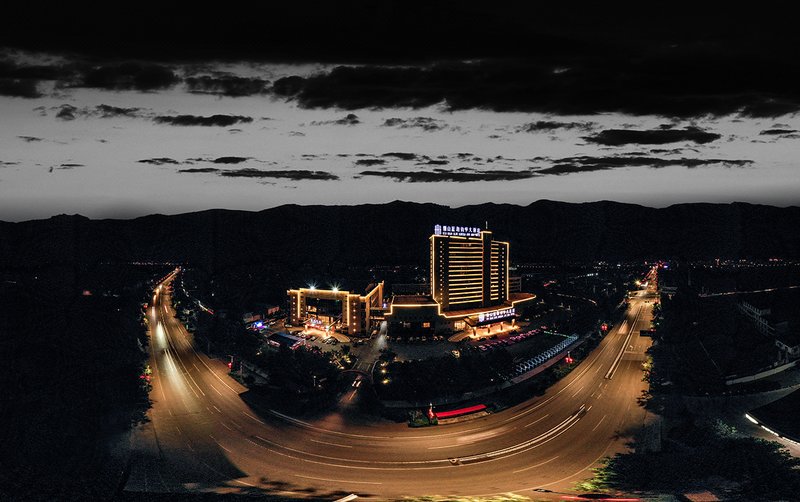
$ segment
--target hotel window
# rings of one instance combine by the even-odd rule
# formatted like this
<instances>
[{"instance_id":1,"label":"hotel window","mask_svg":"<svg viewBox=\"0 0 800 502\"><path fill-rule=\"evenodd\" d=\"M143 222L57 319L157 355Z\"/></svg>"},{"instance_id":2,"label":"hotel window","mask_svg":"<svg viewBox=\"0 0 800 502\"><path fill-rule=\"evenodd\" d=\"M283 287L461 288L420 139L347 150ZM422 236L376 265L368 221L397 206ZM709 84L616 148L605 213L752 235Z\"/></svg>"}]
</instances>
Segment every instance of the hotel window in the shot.
<instances>
[{"instance_id":1,"label":"hotel window","mask_svg":"<svg viewBox=\"0 0 800 502\"><path fill-rule=\"evenodd\" d=\"M402 324L403 328L407 329L411 328L411 323L409 322L403 322Z\"/></svg>"},{"instance_id":2,"label":"hotel window","mask_svg":"<svg viewBox=\"0 0 800 502\"><path fill-rule=\"evenodd\" d=\"M431 323L429 322L423 322L422 327L425 328L429 328L431 327Z\"/></svg>"}]
</instances>

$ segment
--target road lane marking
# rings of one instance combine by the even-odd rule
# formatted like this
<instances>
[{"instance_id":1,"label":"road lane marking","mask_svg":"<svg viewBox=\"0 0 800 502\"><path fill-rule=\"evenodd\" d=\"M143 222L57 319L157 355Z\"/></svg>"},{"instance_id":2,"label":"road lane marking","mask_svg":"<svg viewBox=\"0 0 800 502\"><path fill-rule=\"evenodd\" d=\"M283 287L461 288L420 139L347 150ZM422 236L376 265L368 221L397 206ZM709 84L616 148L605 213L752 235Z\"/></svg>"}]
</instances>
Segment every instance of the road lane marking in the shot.
<instances>
[{"instance_id":1,"label":"road lane marking","mask_svg":"<svg viewBox=\"0 0 800 502\"><path fill-rule=\"evenodd\" d=\"M538 467L546 464L558 458L559 458L559 456L555 456L555 457L540 463L521 469L513 471L513 473L517 473L526 471L530 469Z\"/></svg>"},{"instance_id":2,"label":"road lane marking","mask_svg":"<svg viewBox=\"0 0 800 502\"><path fill-rule=\"evenodd\" d=\"M253 420L260 423L264 425L268 425L266 423L254 416L244 411L240 412Z\"/></svg>"},{"instance_id":3,"label":"road lane marking","mask_svg":"<svg viewBox=\"0 0 800 502\"><path fill-rule=\"evenodd\" d=\"M352 448L352 446L350 445L346 445L335 443L329 442L313 439L310 440L313 442L334 446L345 448Z\"/></svg>"},{"instance_id":4,"label":"road lane marking","mask_svg":"<svg viewBox=\"0 0 800 502\"><path fill-rule=\"evenodd\" d=\"M218 441L213 435L209 434L209 436L218 446L222 448L226 451L230 453L234 453L229 449L227 448Z\"/></svg>"},{"instance_id":5,"label":"road lane marking","mask_svg":"<svg viewBox=\"0 0 800 502\"><path fill-rule=\"evenodd\" d=\"M458 447L462 446L471 445L475 443L474 440L473 442L469 442L465 443L448 445L440 446L436 446L428 447L428 449L442 449Z\"/></svg>"},{"instance_id":6,"label":"road lane marking","mask_svg":"<svg viewBox=\"0 0 800 502\"><path fill-rule=\"evenodd\" d=\"M581 392L585 386L586 385L582 386L570 397L573 398L578 395L577 394Z\"/></svg>"},{"instance_id":7,"label":"road lane marking","mask_svg":"<svg viewBox=\"0 0 800 502\"><path fill-rule=\"evenodd\" d=\"M216 406L214 405L211 406L219 413L222 414L221 410Z\"/></svg>"},{"instance_id":8,"label":"road lane marking","mask_svg":"<svg viewBox=\"0 0 800 502\"><path fill-rule=\"evenodd\" d=\"M608 449L616 440L612 440L603 450L602 454L589 464L585 467L577 471L570 475L555 481L550 482L545 484L539 485L539 488L542 488L560 483L571 478L573 478L582 472L588 470L606 456L606 452Z\"/></svg>"},{"instance_id":9,"label":"road lane marking","mask_svg":"<svg viewBox=\"0 0 800 502\"><path fill-rule=\"evenodd\" d=\"M626 348L629 344L632 336L633 330L641 315L642 314L643 306L640 305L636 315L633 321L625 339L614 361L605 376L605 378L609 380L612 379L617 368L624 353Z\"/></svg>"},{"instance_id":10,"label":"road lane marking","mask_svg":"<svg viewBox=\"0 0 800 502\"><path fill-rule=\"evenodd\" d=\"M233 429L232 429L224 422L220 422L224 427L230 431L233 431Z\"/></svg>"},{"instance_id":11,"label":"road lane marking","mask_svg":"<svg viewBox=\"0 0 800 502\"><path fill-rule=\"evenodd\" d=\"M494 457L509 456L515 455L532 448L539 446L537 443L546 443L556 438L568 430L578 422L587 411L584 404L579 409L559 424L548 431L534 438L525 441L521 443L497 450L480 454L455 458L456 463L485 460L490 460Z\"/></svg>"},{"instance_id":12,"label":"road lane marking","mask_svg":"<svg viewBox=\"0 0 800 502\"><path fill-rule=\"evenodd\" d=\"M379 482L355 481L351 480L335 479L324 478L294 474L294 476L302 478L311 479L330 482L337 483L346 483L363 484L378 485L383 484Z\"/></svg>"},{"instance_id":13,"label":"road lane marking","mask_svg":"<svg viewBox=\"0 0 800 502\"><path fill-rule=\"evenodd\" d=\"M524 426L526 428L533 425L550 416L550 414L547 414L532 422Z\"/></svg>"},{"instance_id":14,"label":"road lane marking","mask_svg":"<svg viewBox=\"0 0 800 502\"><path fill-rule=\"evenodd\" d=\"M191 378L195 385L205 397L205 393L200 388L188 372L182 360L178 356L178 352L175 348L172 342L171 337L169 334L169 330L164 327L164 331L166 334L166 339L169 346L175 354L175 358L177 358L184 370L184 372L180 372L177 367L177 366L172 358L172 355L169 349L170 348L166 349L166 352L169 356L168 360L171 362L176 373L180 373L187 385L192 391L199 400L201 398L194 389L185 378L186 374Z\"/></svg>"},{"instance_id":15,"label":"road lane marking","mask_svg":"<svg viewBox=\"0 0 800 502\"><path fill-rule=\"evenodd\" d=\"M351 494L349 495L336 500L336 501L333 502L350 502L358 498L359 497L355 494Z\"/></svg>"},{"instance_id":16,"label":"road lane marking","mask_svg":"<svg viewBox=\"0 0 800 502\"><path fill-rule=\"evenodd\" d=\"M608 415L604 415L598 422L592 430L593 433L596 429L597 429L607 416Z\"/></svg>"},{"instance_id":17,"label":"road lane marking","mask_svg":"<svg viewBox=\"0 0 800 502\"><path fill-rule=\"evenodd\" d=\"M314 456L336 460L366 463L403 464L424 464L424 466L403 465L399 465L395 467L382 467L363 465L341 464L303 458L276 450L256 443L245 437L245 440L273 454L282 456L294 460L324 466L348 469L354 469L376 471L399 471L420 470L443 469L451 469L455 466L449 460L409 461L386 462L376 461L363 461L351 459L343 459L332 457L325 457L321 455L309 454ZM546 440L542 444L546 443L554 439L566 430L563 430L558 434ZM504 457L487 458L486 462L496 461ZM523 450L510 454L509 456L516 455L528 450ZM285 449L293 450L293 449L274 443L275 445ZM531 448L537 447L542 445L536 445ZM444 464L442 465L431 465L433 464Z\"/></svg>"}]
</instances>

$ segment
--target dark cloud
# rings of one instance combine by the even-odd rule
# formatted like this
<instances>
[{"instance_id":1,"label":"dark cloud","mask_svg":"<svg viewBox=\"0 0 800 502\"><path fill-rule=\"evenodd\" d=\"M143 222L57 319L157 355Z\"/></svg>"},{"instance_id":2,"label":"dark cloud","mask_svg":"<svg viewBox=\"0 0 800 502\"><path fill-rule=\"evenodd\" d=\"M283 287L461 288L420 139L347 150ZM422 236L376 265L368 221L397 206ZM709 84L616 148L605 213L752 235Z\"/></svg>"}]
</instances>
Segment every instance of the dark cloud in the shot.
<instances>
[{"instance_id":1,"label":"dark cloud","mask_svg":"<svg viewBox=\"0 0 800 502\"><path fill-rule=\"evenodd\" d=\"M538 175L530 170L513 171L509 170L485 171L474 170L469 168L455 169L457 170L439 169L435 169L431 171L361 171L358 176L368 176L388 178L398 181L409 182L464 182L509 181L532 178Z\"/></svg>"},{"instance_id":2,"label":"dark cloud","mask_svg":"<svg viewBox=\"0 0 800 502\"><path fill-rule=\"evenodd\" d=\"M359 124L360 120L356 114L351 113L340 119L333 120L321 121L312 121L311 125L315 126L324 125L346 125L350 126Z\"/></svg>"},{"instance_id":3,"label":"dark cloud","mask_svg":"<svg viewBox=\"0 0 800 502\"><path fill-rule=\"evenodd\" d=\"M221 156L223 157L211 158L206 158L200 157L194 158L190 158L186 160L187 163L200 162L209 162L217 164L238 164L246 161L251 159L250 157L232 156Z\"/></svg>"},{"instance_id":4,"label":"dark cloud","mask_svg":"<svg viewBox=\"0 0 800 502\"><path fill-rule=\"evenodd\" d=\"M772 129L764 130L759 133L761 135L780 135L793 134L799 131L792 129L780 129L774 128Z\"/></svg>"},{"instance_id":5,"label":"dark cloud","mask_svg":"<svg viewBox=\"0 0 800 502\"><path fill-rule=\"evenodd\" d=\"M370 167L368 166L382 165L386 164L387 161L383 159L359 159L355 161L355 165L360 166L365 166Z\"/></svg>"},{"instance_id":6,"label":"dark cloud","mask_svg":"<svg viewBox=\"0 0 800 502\"><path fill-rule=\"evenodd\" d=\"M63 120L73 120L79 117L85 118L92 117L106 118L121 117L138 117L144 115L143 109L136 107L119 107L110 105L102 104L92 107L85 107L79 108L69 104L63 104L57 107L51 108L57 110L56 117Z\"/></svg>"},{"instance_id":7,"label":"dark cloud","mask_svg":"<svg viewBox=\"0 0 800 502\"><path fill-rule=\"evenodd\" d=\"M178 126L215 126L226 127L240 123L249 123L253 121L252 117L233 115L216 114L211 116L183 115L171 116L158 116L153 119L156 123Z\"/></svg>"},{"instance_id":8,"label":"dark cloud","mask_svg":"<svg viewBox=\"0 0 800 502\"><path fill-rule=\"evenodd\" d=\"M17 165L20 163L18 162L8 161L4 161L0 160L0 167L8 166Z\"/></svg>"},{"instance_id":9,"label":"dark cloud","mask_svg":"<svg viewBox=\"0 0 800 502\"><path fill-rule=\"evenodd\" d=\"M181 162L171 158L165 157L156 158L142 159L137 161L138 163L142 163L154 165L162 165L169 164L173 165L177 164L181 164Z\"/></svg>"},{"instance_id":10,"label":"dark cloud","mask_svg":"<svg viewBox=\"0 0 800 502\"><path fill-rule=\"evenodd\" d=\"M559 175L584 172L602 171L625 167L644 167L659 168L671 166L681 166L692 168L713 165L722 165L730 167L745 167L753 164L753 161L744 159L702 159L690 158L670 159L642 156L610 156L606 157L584 156L577 156L558 159L554 161L551 167L536 170L536 174L546 174Z\"/></svg>"},{"instance_id":11,"label":"dark cloud","mask_svg":"<svg viewBox=\"0 0 800 502\"><path fill-rule=\"evenodd\" d=\"M430 117L416 117L407 119L397 118L392 118L386 119L382 125L385 127L412 128L418 128L427 131L434 131L446 129L447 125L441 120Z\"/></svg>"},{"instance_id":12,"label":"dark cloud","mask_svg":"<svg viewBox=\"0 0 800 502\"><path fill-rule=\"evenodd\" d=\"M521 132L552 132L558 130L569 130L576 129L584 131L587 131L593 128L595 124L590 122L574 122L548 121L537 121L524 124L517 129Z\"/></svg>"},{"instance_id":13,"label":"dark cloud","mask_svg":"<svg viewBox=\"0 0 800 502\"><path fill-rule=\"evenodd\" d=\"M16 136L26 142L30 143L31 142L39 142L44 141L44 139L39 137L29 136Z\"/></svg>"},{"instance_id":14,"label":"dark cloud","mask_svg":"<svg viewBox=\"0 0 800 502\"><path fill-rule=\"evenodd\" d=\"M637 115L658 115L684 118L693 116L739 114L751 117L775 117L800 110L800 90L787 84L800 76L800 65L771 64L768 58L750 58L745 64L728 54L676 47L628 59L597 53L595 61L577 61L568 72L554 72L551 65L530 60L486 59L473 62L451 62L420 66L340 66L329 71L306 77L295 76L272 89L276 95L295 100L305 108L341 108L351 110L370 108L418 108L441 105L448 110L483 109L498 111L536 112L562 114L589 114L616 112ZM714 64L708 64L708 58L713 58Z\"/></svg>"},{"instance_id":15,"label":"dark cloud","mask_svg":"<svg viewBox=\"0 0 800 502\"><path fill-rule=\"evenodd\" d=\"M171 69L159 64L144 62L123 62L98 65L84 69L77 80L71 86L76 87L98 88L110 90L130 90L149 91L167 89L178 83L180 79Z\"/></svg>"},{"instance_id":16,"label":"dark cloud","mask_svg":"<svg viewBox=\"0 0 800 502\"><path fill-rule=\"evenodd\" d=\"M89 54L95 62L114 56L147 61L340 61L355 66L308 77L286 77L273 84L273 93L298 100L303 106L356 108L444 105L452 109L488 109L581 114L616 112L687 117L739 113L754 116L767 116L798 111L800 64L796 55L799 37L792 16L782 16L768 8L726 8L723 17L717 7L693 5L690 16L682 9L631 9L602 3L577 9L570 3L472 2L390 2L386 7L366 7L364 2L335 2L328 5L294 1L249 7L245 16L240 9L183 9L176 5L159 5L158 15L145 8L118 15L75 3L44 9L34 1L6 7L23 10L21 15L6 14L7 19L36 22L9 22L0 33L0 44L32 49Z\"/></svg>"},{"instance_id":17,"label":"dark cloud","mask_svg":"<svg viewBox=\"0 0 800 502\"><path fill-rule=\"evenodd\" d=\"M211 162L218 164L236 164L244 162L250 159L249 157L231 156L225 156L216 158Z\"/></svg>"},{"instance_id":18,"label":"dark cloud","mask_svg":"<svg viewBox=\"0 0 800 502\"><path fill-rule=\"evenodd\" d=\"M331 173L324 171L298 170L276 170L270 171L251 168L242 168L242 169L226 171L219 171L219 175L225 177L262 178L288 179L293 180L338 180L339 177Z\"/></svg>"},{"instance_id":19,"label":"dark cloud","mask_svg":"<svg viewBox=\"0 0 800 502\"><path fill-rule=\"evenodd\" d=\"M697 153L700 151L694 148L673 148L669 149L661 148L654 148L649 150L649 153L656 154L664 154L675 155L680 154L686 151L691 151Z\"/></svg>"},{"instance_id":20,"label":"dark cloud","mask_svg":"<svg viewBox=\"0 0 800 502\"><path fill-rule=\"evenodd\" d=\"M269 85L269 81L264 79L256 78L241 77L229 74L220 74L212 76L206 75L196 77L187 77L185 81L188 91L192 93L221 95L231 97L238 97L262 94L266 93Z\"/></svg>"},{"instance_id":21,"label":"dark cloud","mask_svg":"<svg viewBox=\"0 0 800 502\"><path fill-rule=\"evenodd\" d=\"M535 56L550 63L553 73L570 74L580 59L616 55L624 59L645 49L690 45L694 41L705 41L705 47L718 50L722 40L726 48L747 48L770 55L784 56L797 46L792 16L780 16L772 9L727 8L723 18L714 6L694 5L690 17L682 9L633 9L605 4L575 8L574 4L499 2L389 2L385 8L372 8L361 2L340 2L329 4L297 0L290 2L251 5L245 13L234 8L216 9L185 9L178 5L161 4L156 17L151 9L131 10L120 6L120 13L80 4L43 9L40 4L17 2L6 7L18 15L8 19L36 21L8 23L0 41L11 39L22 46L99 54L120 53L129 58L263 60L387 61L442 58L457 59L498 56ZM302 22L302 34L296 27ZM471 32L481 36L464 36Z\"/></svg>"},{"instance_id":22,"label":"dark cloud","mask_svg":"<svg viewBox=\"0 0 800 502\"><path fill-rule=\"evenodd\" d=\"M56 168L61 169L72 169L76 167L84 167L84 164L74 163L62 163Z\"/></svg>"},{"instance_id":23,"label":"dark cloud","mask_svg":"<svg viewBox=\"0 0 800 502\"><path fill-rule=\"evenodd\" d=\"M0 95L4 96L28 98L30 99L40 97L41 93L38 91L37 82L34 80L12 79L6 78L0 78Z\"/></svg>"},{"instance_id":24,"label":"dark cloud","mask_svg":"<svg viewBox=\"0 0 800 502\"><path fill-rule=\"evenodd\" d=\"M167 89L180 82L180 77L170 68L161 64L139 61L116 61L110 60L100 63L81 58L75 58L66 62L57 64L39 64L8 60L0 60L0 83L9 78L18 85L20 90L30 94L25 97L37 97L41 95L35 90L38 82L44 80L56 81L57 88L80 87L113 90L129 90L150 91Z\"/></svg>"},{"instance_id":25,"label":"dark cloud","mask_svg":"<svg viewBox=\"0 0 800 502\"><path fill-rule=\"evenodd\" d=\"M102 118L108 118L121 116L128 117L135 117L140 115L143 109L136 107L119 107L105 104L96 105L94 112Z\"/></svg>"},{"instance_id":26,"label":"dark cloud","mask_svg":"<svg viewBox=\"0 0 800 502\"><path fill-rule=\"evenodd\" d=\"M273 92L278 95L287 97L291 97L296 95L304 89L305 79L299 76L286 76L288 77L283 77L276 80L272 88Z\"/></svg>"},{"instance_id":27,"label":"dark cloud","mask_svg":"<svg viewBox=\"0 0 800 502\"><path fill-rule=\"evenodd\" d=\"M399 159L408 161L417 160L418 156L414 153L400 152L389 152L383 154L382 157L391 157Z\"/></svg>"},{"instance_id":28,"label":"dark cloud","mask_svg":"<svg viewBox=\"0 0 800 502\"><path fill-rule=\"evenodd\" d=\"M772 97L753 99L752 102L743 104L739 111L741 115L754 118L775 118L785 115L797 113L800 109L800 99L797 95L784 98L774 98Z\"/></svg>"},{"instance_id":29,"label":"dark cloud","mask_svg":"<svg viewBox=\"0 0 800 502\"><path fill-rule=\"evenodd\" d=\"M448 160L438 159L428 159L428 160L420 164L423 165L448 165L449 161Z\"/></svg>"},{"instance_id":30,"label":"dark cloud","mask_svg":"<svg viewBox=\"0 0 800 502\"><path fill-rule=\"evenodd\" d=\"M7 57L0 59L0 78L15 79L26 81L37 82L43 80L57 80L69 75L73 75L74 71L67 66L61 65L46 65L31 63L21 63Z\"/></svg>"},{"instance_id":31,"label":"dark cloud","mask_svg":"<svg viewBox=\"0 0 800 502\"><path fill-rule=\"evenodd\" d=\"M683 129L630 130L626 129L609 129L590 136L585 136L584 139L590 142L607 146L617 146L629 144L665 144L678 142L691 141L700 144L704 144L719 139L721 135L704 131L696 127L688 127Z\"/></svg>"},{"instance_id":32,"label":"dark cloud","mask_svg":"<svg viewBox=\"0 0 800 502\"><path fill-rule=\"evenodd\" d=\"M191 168L181 169L177 172L182 173L215 173L221 171L217 168L209 167L205 167L203 168Z\"/></svg>"},{"instance_id":33,"label":"dark cloud","mask_svg":"<svg viewBox=\"0 0 800 502\"><path fill-rule=\"evenodd\" d=\"M58 109L56 116L56 118L63 120L74 120L78 108L72 105L66 104L62 104Z\"/></svg>"}]
</instances>

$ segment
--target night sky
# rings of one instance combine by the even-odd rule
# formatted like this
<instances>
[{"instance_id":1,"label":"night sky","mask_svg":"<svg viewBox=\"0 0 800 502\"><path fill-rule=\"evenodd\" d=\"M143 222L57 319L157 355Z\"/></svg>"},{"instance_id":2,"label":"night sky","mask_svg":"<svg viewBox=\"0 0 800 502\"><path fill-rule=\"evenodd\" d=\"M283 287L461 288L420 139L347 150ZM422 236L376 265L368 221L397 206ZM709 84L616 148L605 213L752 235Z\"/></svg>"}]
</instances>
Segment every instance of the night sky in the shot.
<instances>
[{"instance_id":1,"label":"night sky","mask_svg":"<svg viewBox=\"0 0 800 502\"><path fill-rule=\"evenodd\" d=\"M751 202L786 206L800 203L800 177L795 158L800 146L800 46L789 16L777 11L709 13L672 7L669 12L611 12L599 6L588 12L576 6L523 9L505 1L476 7L458 2L346 2L335 5L295 2L289 5L201 10L139 5L126 12L64 6L51 10L38 6L11 8L0 44L0 219L14 221L73 212L96 218L184 212L214 208L258 210L282 204L357 204L406 200L458 206L484 202L527 204L540 198L573 202L611 200L661 207L682 202Z\"/></svg>"}]
</instances>

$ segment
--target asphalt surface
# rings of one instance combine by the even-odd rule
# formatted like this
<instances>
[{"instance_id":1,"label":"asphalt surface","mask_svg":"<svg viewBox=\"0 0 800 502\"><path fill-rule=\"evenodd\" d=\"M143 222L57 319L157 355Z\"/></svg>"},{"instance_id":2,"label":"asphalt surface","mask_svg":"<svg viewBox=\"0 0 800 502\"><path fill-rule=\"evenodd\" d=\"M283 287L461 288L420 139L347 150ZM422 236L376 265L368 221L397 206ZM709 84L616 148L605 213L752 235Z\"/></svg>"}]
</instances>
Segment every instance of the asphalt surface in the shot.
<instances>
[{"instance_id":1,"label":"asphalt surface","mask_svg":"<svg viewBox=\"0 0 800 502\"><path fill-rule=\"evenodd\" d=\"M247 389L228 376L227 363L209 358L194 348L192 338L174 315L167 286L173 277L169 276L154 293L149 312L153 382L150 422L135 432L133 462L125 490L144 492L214 491L220 493L261 493L284 497L308 497L334 500L349 494L381 500L419 495L488 495L513 492L528 496L548 497L530 490L540 488L566 493L576 482L591 477L591 471L603 457L625 449L625 445L644 423L646 411L636 403L646 386L642 379L641 363L651 340L639 337L639 330L648 328L653 299L641 295L631 299L627 313L583 362L544 394L501 412L461 423L418 429L387 421L351 423L339 411L311 422L289 417L272 410L254 410L245 401ZM343 395L343 401L351 401L365 386Z\"/></svg>"}]
</instances>

